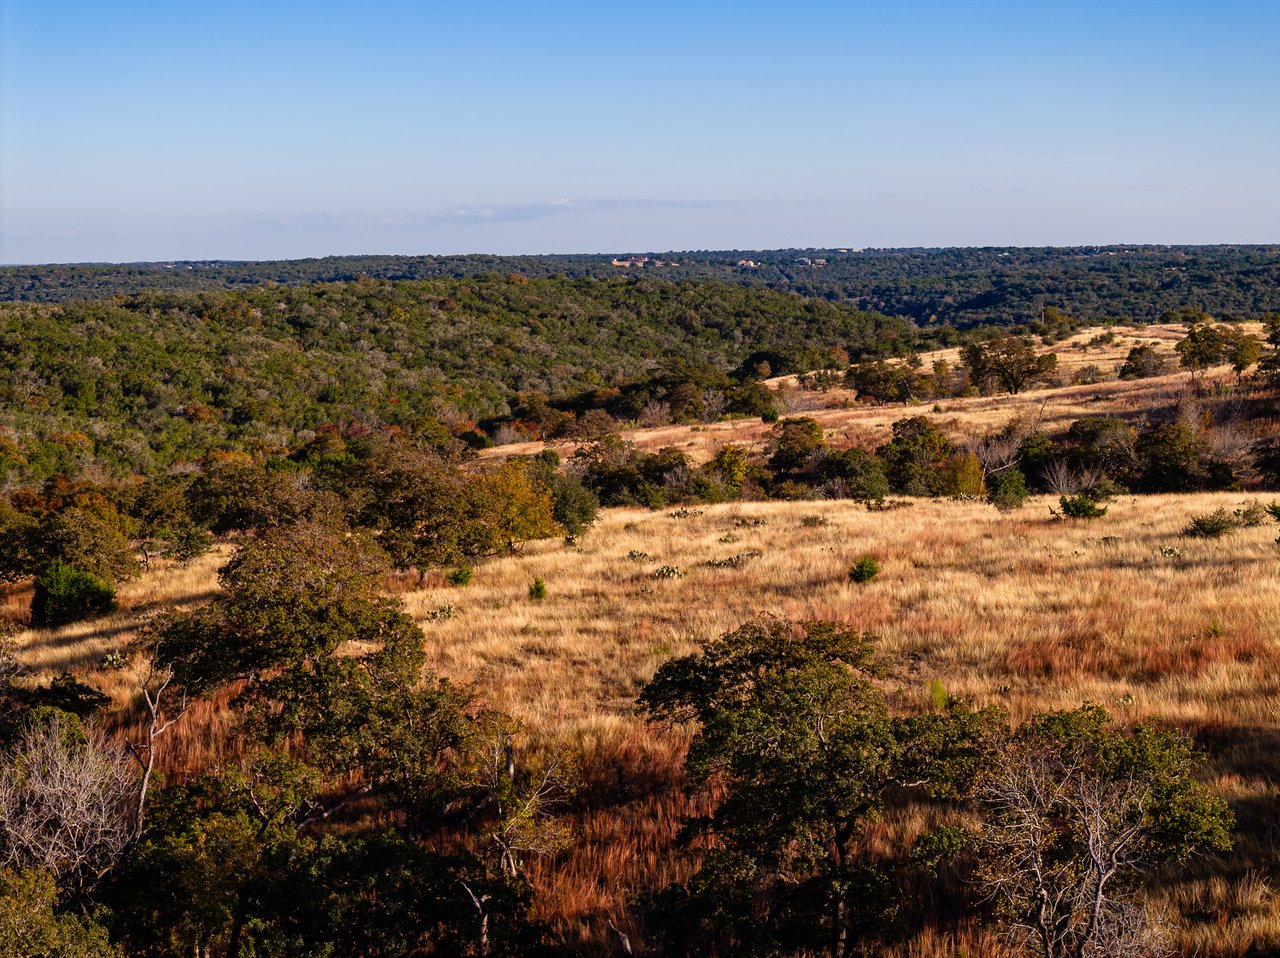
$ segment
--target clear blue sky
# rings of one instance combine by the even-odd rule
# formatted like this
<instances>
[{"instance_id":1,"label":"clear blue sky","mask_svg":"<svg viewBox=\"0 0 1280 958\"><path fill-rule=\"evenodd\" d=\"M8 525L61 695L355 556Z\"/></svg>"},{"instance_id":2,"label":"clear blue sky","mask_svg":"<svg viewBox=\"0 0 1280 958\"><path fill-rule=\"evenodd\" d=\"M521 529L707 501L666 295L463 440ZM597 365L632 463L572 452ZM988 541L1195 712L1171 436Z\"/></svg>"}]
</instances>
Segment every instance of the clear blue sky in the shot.
<instances>
[{"instance_id":1,"label":"clear blue sky","mask_svg":"<svg viewBox=\"0 0 1280 958\"><path fill-rule=\"evenodd\" d=\"M332 2L0 0L0 263L290 257L353 253L600 252L734 247L1279 242L1280 235L1280 0L1018 0L818 0L788 5L758 2Z\"/></svg>"}]
</instances>

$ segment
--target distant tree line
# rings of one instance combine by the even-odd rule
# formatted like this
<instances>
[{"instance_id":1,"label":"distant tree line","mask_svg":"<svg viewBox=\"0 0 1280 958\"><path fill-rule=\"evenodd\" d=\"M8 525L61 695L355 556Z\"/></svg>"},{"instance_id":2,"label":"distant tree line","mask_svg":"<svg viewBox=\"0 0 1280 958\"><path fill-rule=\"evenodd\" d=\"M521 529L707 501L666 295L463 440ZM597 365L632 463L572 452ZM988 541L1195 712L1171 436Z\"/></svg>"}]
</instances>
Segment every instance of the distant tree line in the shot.
<instances>
[{"instance_id":1,"label":"distant tree line","mask_svg":"<svg viewBox=\"0 0 1280 958\"><path fill-rule=\"evenodd\" d=\"M1045 306L1056 306L1092 321L1154 322L1162 313L1191 305L1222 317L1246 318L1280 310L1280 259L1275 246L1108 246L1104 247L823 250L809 249L654 252L643 266L616 267L609 256L569 255L528 257L466 256L354 256L265 262L194 262L0 267L0 300L61 301L133 294L147 290L207 292L269 284L297 285L353 281L363 277L386 280L460 279L485 274L599 279L624 274L680 283L714 282L788 291L908 319L922 326L943 325L961 329L985 325L1018 325L1037 318Z\"/></svg>"}]
</instances>

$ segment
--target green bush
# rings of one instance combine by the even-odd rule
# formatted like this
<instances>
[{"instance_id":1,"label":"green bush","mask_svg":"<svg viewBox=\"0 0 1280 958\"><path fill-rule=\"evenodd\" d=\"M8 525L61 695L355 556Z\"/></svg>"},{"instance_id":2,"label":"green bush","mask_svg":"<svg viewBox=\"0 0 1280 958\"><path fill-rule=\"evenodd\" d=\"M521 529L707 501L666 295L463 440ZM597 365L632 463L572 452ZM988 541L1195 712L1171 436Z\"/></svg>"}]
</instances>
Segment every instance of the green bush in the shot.
<instances>
[{"instance_id":1,"label":"green bush","mask_svg":"<svg viewBox=\"0 0 1280 958\"><path fill-rule=\"evenodd\" d=\"M1242 524L1235 516L1227 512L1226 508L1219 508L1213 512L1195 517L1181 530L1184 536L1196 538L1220 538L1238 529Z\"/></svg>"},{"instance_id":2,"label":"green bush","mask_svg":"<svg viewBox=\"0 0 1280 958\"><path fill-rule=\"evenodd\" d=\"M445 577L447 582L451 585L461 587L468 585L472 581L473 575L473 568L469 565L463 564L447 573Z\"/></svg>"},{"instance_id":3,"label":"green bush","mask_svg":"<svg viewBox=\"0 0 1280 958\"><path fill-rule=\"evenodd\" d=\"M164 557L183 564L188 563L209 552L213 544L212 537L208 531L191 524L170 530L160 537L163 544L162 551Z\"/></svg>"},{"instance_id":4,"label":"green bush","mask_svg":"<svg viewBox=\"0 0 1280 958\"><path fill-rule=\"evenodd\" d=\"M869 554L865 554L855 561L849 570L848 575L849 580L856 583L864 583L868 582L877 576L881 570L879 562Z\"/></svg>"},{"instance_id":5,"label":"green bush","mask_svg":"<svg viewBox=\"0 0 1280 958\"><path fill-rule=\"evenodd\" d=\"M536 601L540 601L546 598L547 592L547 587L545 582L540 578L535 578L529 587L528 592L529 598Z\"/></svg>"},{"instance_id":6,"label":"green bush","mask_svg":"<svg viewBox=\"0 0 1280 958\"><path fill-rule=\"evenodd\" d=\"M1028 492L1023 475L1018 469L1009 469L990 475L987 479L987 500L1002 512L1020 508L1024 505Z\"/></svg>"},{"instance_id":7,"label":"green bush","mask_svg":"<svg viewBox=\"0 0 1280 958\"><path fill-rule=\"evenodd\" d=\"M1104 516L1107 511L1107 507L1098 505L1092 496L1086 493L1082 493L1074 496L1060 496L1060 507L1064 516L1074 519L1095 519Z\"/></svg>"},{"instance_id":8,"label":"green bush","mask_svg":"<svg viewBox=\"0 0 1280 958\"><path fill-rule=\"evenodd\" d=\"M31 622L33 626L46 626L78 620L113 611L116 607L114 587L96 577L56 558L36 581L31 610Z\"/></svg>"}]
</instances>

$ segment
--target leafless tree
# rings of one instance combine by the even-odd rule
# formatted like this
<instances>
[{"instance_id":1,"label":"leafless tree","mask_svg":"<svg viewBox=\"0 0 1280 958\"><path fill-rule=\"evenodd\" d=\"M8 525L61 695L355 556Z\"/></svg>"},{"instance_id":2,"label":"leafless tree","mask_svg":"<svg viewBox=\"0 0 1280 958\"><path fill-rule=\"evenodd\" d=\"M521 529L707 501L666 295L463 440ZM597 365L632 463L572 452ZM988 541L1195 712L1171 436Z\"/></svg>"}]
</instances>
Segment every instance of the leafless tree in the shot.
<instances>
[{"instance_id":1,"label":"leafless tree","mask_svg":"<svg viewBox=\"0 0 1280 958\"><path fill-rule=\"evenodd\" d=\"M1030 419L1022 418L1015 419L998 431L968 440L966 446L978 459L982 469L984 479L990 476L1018 466L1022 459L1022 445L1027 438L1039 431L1048 400L1044 399L1040 404L1034 417Z\"/></svg>"},{"instance_id":2,"label":"leafless tree","mask_svg":"<svg viewBox=\"0 0 1280 958\"><path fill-rule=\"evenodd\" d=\"M1093 487L1099 483L1103 477L1101 471L1088 467L1074 467L1064 460L1055 459L1046 466L1042 473L1042 477L1052 494L1070 496Z\"/></svg>"},{"instance_id":3,"label":"leafless tree","mask_svg":"<svg viewBox=\"0 0 1280 958\"><path fill-rule=\"evenodd\" d=\"M724 414L728 404L727 398L722 391L713 388L709 388L703 391L702 400L702 421L709 423L717 422Z\"/></svg>"},{"instance_id":4,"label":"leafless tree","mask_svg":"<svg viewBox=\"0 0 1280 958\"><path fill-rule=\"evenodd\" d=\"M137 779L125 750L110 744L94 729L85 730L56 712L48 721L27 724L14 748L0 763L0 867L42 868L59 875L75 896L83 896L114 866L132 838Z\"/></svg>"},{"instance_id":5,"label":"leafless tree","mask_svg":"<svg viewBox=\"0 0 1280 958\"><path fill-rule=\"evenodd\" d=\"M693 480L693 474L687 466L679 465L667 471L663 477L663 488L675 498L683 497Z\"/></svg>"},{"instance_id":6,"label":"leafless tree","mask_svg":"<svg viewBox=\"0 0 1280 958\"><path fill-rule=\"evenodd\" d=\"M479 895L464 881L459 881L461 887L465 890L476 910L478 919L477 940L478 954L483 957L489 954L490 949L488 904L492 898L491 894L487 893Z\"/></svg>"},{"instance_id":7,"label":"leafless tree","mask_svg":"<svg viewBox=\"0 0 1280 958\"><path fill-rule=\"evenodd\" d=\"M493 441L495 445L500 446L508 445L524 441L527 437L522 434L519 429L508 423L504 423L497 428L493 435Z\"/></svg>"},{"instance_id":8,"label":"leafless tree","mask_svg":"<svg viewBox=\"0 0 1280 958\"><path fill-rule=\"evenodd\" d=\"M821 405L820 400L812 393L785 382L781 382L775 391L777 407L787 414L791 414L813 410Z\"/></svg>"},{"instance_id":9,"label":"leafless tree","mask_svg":"<svg viewBox=\"0 0 1280 958\"><path fill-rule=\"evenodd\" d=\"M1026 435L1019 431L1007 430L970 440L967 444L980 463L984 478L1011 468L1015 467L1020 459L1020 446Z\"/></svg>"},{"instance_id":10,"label":"leafless tree","mask_svg":"<svg viewBox=\"0 0 1280 958\"><path fill-rule=\"evenodd\" d=\"M134 806L133 828L135 836L141 834L150 782L156 762L157 740L179 722L190 704L186 691L173 688L174 673L170 667L158 665L153 654L144 654L137 667L137 684L144 703L146 714L141 738L127 740L126 747L141 769Z\"/></svg>"},{"instance_id":11,"label":"leafless tree","mask_svg":"<svg viewBox=\"0 0 1280 958\"><path fill-rule=\"evenodd\" d=\"M1214 423L1207 430L1208 451L1212 458L1230 466L1236 475L1248 474L1252 469L1257 441L1248 428L1245 414L1237 403L1229 401L1220 405L1215 412Z\"/></svg>"},{"instance_id":12,"label":"leafless tree","mask_svg":"<svg viewBox=\"0 0 1280 958\"><path fill-rule=\"evenodd\" d=\"M985 781L979 796L992 815L984 832L980 876L989 893L1003 904L1012 921L1012 935L1027 952L1045 958L1160 958L1170 953L1168 927L1120 889L1124 876L1142 863L1144 828L1141 811L1151 798L1149 783L1136 776L1116 778L1098 775L1082 751L1026 747L1006 749L1001 764ZM1064 830L1076 837L1081 854L1062 853L1061 842Z\"/></svg>"},{"instance_id":13,"label":"leafless tree","mask_svg":"<svg viewBox=\"0 0 1280 958\"><path fill-rule=\"evenodd\" d=\"M639 418L639 425L644 428L651 428L670 424L671 419L670 406L666 403L659 400L651 399L645 403Z\"/></svg>"}]
</instances>

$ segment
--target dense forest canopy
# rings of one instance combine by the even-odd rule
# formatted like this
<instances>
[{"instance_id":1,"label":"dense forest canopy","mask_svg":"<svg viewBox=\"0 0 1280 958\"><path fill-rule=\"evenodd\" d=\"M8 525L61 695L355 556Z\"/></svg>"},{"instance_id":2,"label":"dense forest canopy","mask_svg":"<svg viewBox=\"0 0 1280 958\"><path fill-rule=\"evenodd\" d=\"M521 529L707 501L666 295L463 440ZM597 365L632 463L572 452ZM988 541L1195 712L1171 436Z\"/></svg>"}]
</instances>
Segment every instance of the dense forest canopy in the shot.
<instances>
[{"instance_id":1,"label":"dense forest canopy","mask_svg":"<svg viewBox=\"0 0 1280 958\"><path fill-rule=\"evenodd\" d=\"M225 446L288 446L324 424L357 422L414 430L431 417L450 422L505 414L517 393L568 395L644 378L675 362L730 369L766 347L774 356L774 372L787 372L778 355L802 370L823 363L836 349L855 357L905 351L914 344L916 329L907 322L792 293L715 283L678 284L646 278L572 279L488 275L457 280L398 281L370 280L202 293L150 292L90 302L0 305L0 424L13 435L42 439L22 452L32 475L74 470L76 460L93 455L113 471L147 473Z\"/></svg>"},{"instance_id":2,"label":"dense forest canopy","mask_svg":"<svg viewBox=\"0 0 1280 958\"><path fill-rule=\"evenodd\" d=\"M747 251L736 250L653 253L642 261L619 267L609 255L499 256L352 256L267 262L228 261L0 267L0 300L59 301L129 294L148 289L210 291L278 283L292 285L370 278L420 280L518 272L530 277L597 278L636 273L671 282L704 281L787 290L927 323L948 323L958 328L991 323L1016 324L1035 317L1046 304L1083 318L1152 321L1166 311L1192 305L1222 318L1255 316L1280 310L1280 246L1110 246L1067 248L850 249Z\"/></svg>"}]
</instances>

